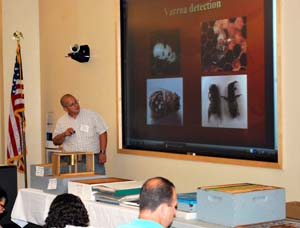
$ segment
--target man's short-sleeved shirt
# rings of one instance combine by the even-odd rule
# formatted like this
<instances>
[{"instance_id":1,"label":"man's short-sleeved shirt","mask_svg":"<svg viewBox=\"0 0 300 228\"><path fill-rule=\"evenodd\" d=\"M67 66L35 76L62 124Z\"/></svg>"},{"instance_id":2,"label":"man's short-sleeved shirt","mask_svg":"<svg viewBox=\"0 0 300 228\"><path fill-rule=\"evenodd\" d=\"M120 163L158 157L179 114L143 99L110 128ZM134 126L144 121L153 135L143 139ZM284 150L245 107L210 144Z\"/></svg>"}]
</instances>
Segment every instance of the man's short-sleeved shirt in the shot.
<instances>
[{"instance_id":1,"label":"man's short-sleeved shirt","mask_svg":"<svg viewBox=\"0 0 300 228\"><path fill-rule=\"evenodd\" d=\"M140 219L135 219L129 224L121 225L116 228L162 228L164 227L159 224L155 222L150 220Z\"/></svg>"},{"instance_id":2,"label":"man's short-sleeved shirt","mask_svg":"<svg viewBox=\"0 0 300 228\"><path fill-rule=\"evenodd\" d=\"M64 151L69 152L90 152L99 153L100 149L99 135L107 131L108 127L101 115L99 113L86 109L81 109L78 115L75 119L68 115L67 113L58 119L55 129L53 133L53 137L57 136L57 135L62 133L68 128L73 128L76 132L72 135L66 137L62 145Z\"/></svg>"}]
</instances>

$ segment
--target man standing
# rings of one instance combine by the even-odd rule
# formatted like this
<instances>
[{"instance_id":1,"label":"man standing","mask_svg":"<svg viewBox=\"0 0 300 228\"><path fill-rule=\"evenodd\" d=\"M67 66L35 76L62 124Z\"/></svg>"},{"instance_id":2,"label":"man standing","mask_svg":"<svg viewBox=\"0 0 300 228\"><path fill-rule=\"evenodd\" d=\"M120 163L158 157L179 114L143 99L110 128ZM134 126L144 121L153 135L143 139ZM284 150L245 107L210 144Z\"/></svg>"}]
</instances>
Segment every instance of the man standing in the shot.
<instances>
[{"instance_id":1,"label":"man standing","mask_svg":"<svg viewBox=\"0 0 300 228\"><path fill-rule=\"evenodd\" d=\"M143 185L140 194L140 198L139 215L138 219L133 220L130 224L118 226L118 228L165 228L170 227L174 218L176 215L177 201L177 197L175 188L174 184L165 178L161 177L155 177L146 181Z\"/></svg>"},{"instance_id":2,"label":"man standing","mask_svg":"<svg viewBox=\"0 0 300 228\"><path fill-rule=\"evenodd\" d=\"M105 175L105 170L104 163L106 162L107 132L108 127L103 118L97 113L93 111L85 109L81 109L78 101L72 94L66 94L61 98L60 102L66 114L59 118L56 125L55 129L53 133L53 143L56 145L62 145L64 152L95 152L95 173L101 174Z\"/></svg>"}]
</instances>

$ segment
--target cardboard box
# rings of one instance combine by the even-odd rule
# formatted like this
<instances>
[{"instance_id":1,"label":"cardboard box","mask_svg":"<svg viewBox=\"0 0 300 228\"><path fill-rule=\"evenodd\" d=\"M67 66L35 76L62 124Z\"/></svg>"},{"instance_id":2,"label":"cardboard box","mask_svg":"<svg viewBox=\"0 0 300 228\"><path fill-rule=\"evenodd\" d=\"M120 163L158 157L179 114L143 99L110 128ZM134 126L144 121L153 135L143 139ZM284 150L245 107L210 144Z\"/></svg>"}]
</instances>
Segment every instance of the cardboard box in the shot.
<instances>
[{"instance_id":1,"label":"cardboard box","mask_svg":"<svg viewBox=\"0 0 300 228\"><path fill-rule=\"evenodd\" d=\"M296 201L292 201L294 202L287 202L286 205L286 216L287 218L300 219L300 202Z\"/></svg>"},{"instance_id":2,"label":"cardboard box","mask_svg":"<svg viewBox=\"0 0 300 228\"><path fill-rule=\"evenodd\" d=\"M111 183L115 182L130 181L127 179L112 177L104 177L102 178L86 180L76 180L68 182L68 193L71 193L76 195L80 197L84 200L95 200L95 196L94 194L93 187L98 185L102 183Z\"/></svg>"},{"instance_id":3,"label":"cardboard box","mask_svg":"<svg viewBox=\"0 0 300 228\"><path fill-rule=\"evenodd\" d=\"M240 184L224 185L204 187L199 188L197 192L197 218L206 222L219 224L231 227L242 225L266 222L271 221L284 219L286 215L285 202L285 190L282 188L271 186L259 185L255 184L244 183Z\"/></svg>"}]
</instances>

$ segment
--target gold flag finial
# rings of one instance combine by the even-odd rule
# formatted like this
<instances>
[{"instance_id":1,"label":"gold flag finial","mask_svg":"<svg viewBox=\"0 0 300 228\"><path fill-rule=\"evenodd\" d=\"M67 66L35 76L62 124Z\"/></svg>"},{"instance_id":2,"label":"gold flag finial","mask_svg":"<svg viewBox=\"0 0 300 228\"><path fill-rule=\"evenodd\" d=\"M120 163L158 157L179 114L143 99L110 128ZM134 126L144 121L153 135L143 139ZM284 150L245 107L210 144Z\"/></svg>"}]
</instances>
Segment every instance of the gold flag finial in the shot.
<instances>
[{"instance_id":1,"label":"gold flag finial","mask_svg":"<svg viewBox=\"0 0 300 228\"><path fill-rule=\"evenodd\" d=\"M24 39L22 32L18 31L17 31L13 33L13 39L17 40L18 43L21 39Z\"/></svg>"}]
</instances>

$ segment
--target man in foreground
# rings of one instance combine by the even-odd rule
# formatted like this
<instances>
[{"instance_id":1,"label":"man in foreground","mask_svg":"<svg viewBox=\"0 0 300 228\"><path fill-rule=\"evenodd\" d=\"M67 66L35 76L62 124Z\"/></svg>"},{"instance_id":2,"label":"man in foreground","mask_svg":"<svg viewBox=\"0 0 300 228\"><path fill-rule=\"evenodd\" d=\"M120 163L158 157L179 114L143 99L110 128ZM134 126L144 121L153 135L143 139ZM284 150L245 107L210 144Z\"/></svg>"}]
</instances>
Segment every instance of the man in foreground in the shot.
<instances>
[{"instance_id":1,"label":"man in foreground","mask_svg":"<svg viewBox=\"0 0 300 228\"><path fill-rule=\"evenodd\" d=\"M177 201L177 197L175 187L173 183L165 178L161 177L155 177L146 181L143 185L140 194L140 198L139 215L138 219L133 220L130 224L124 225L119 226L118 228L165 228L170 227L174 218L176 215Z\"/></svg>"}]
</instances>

